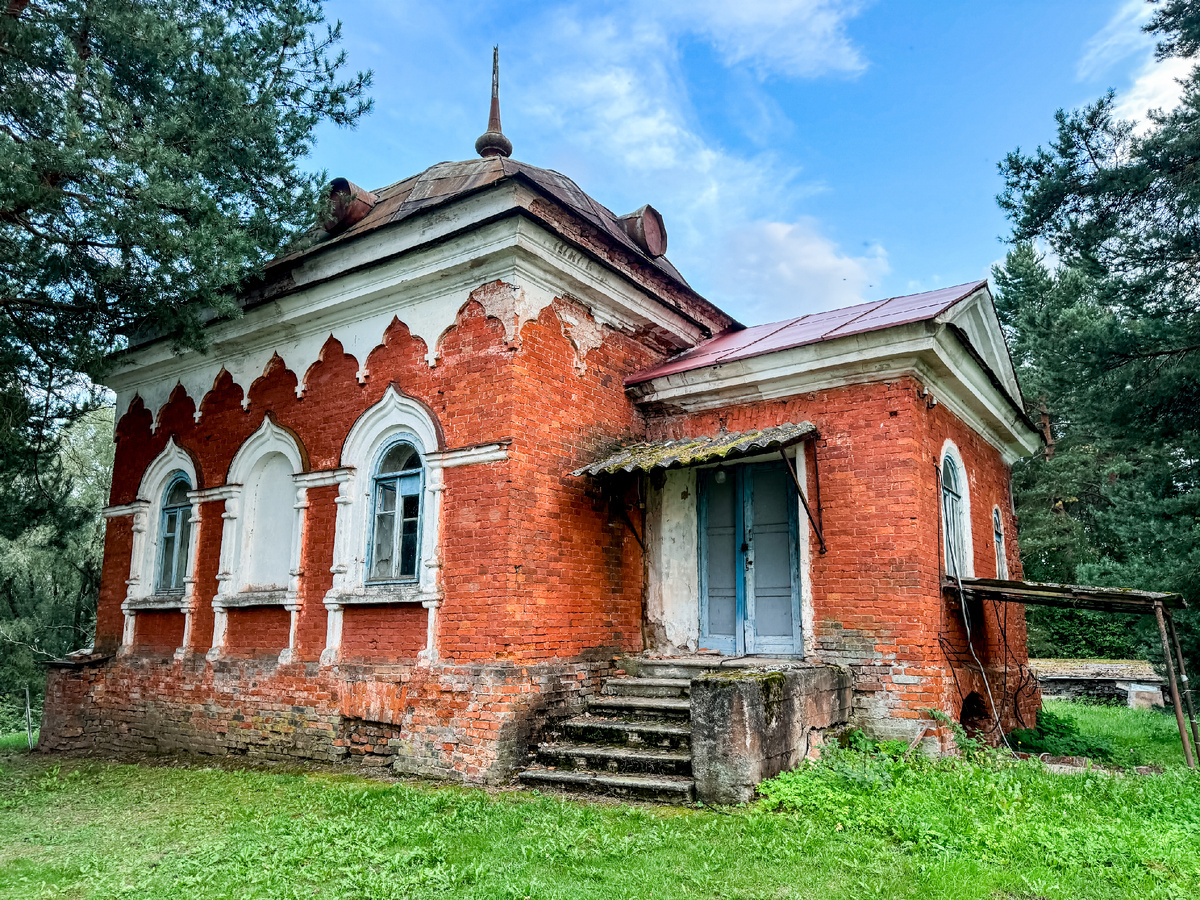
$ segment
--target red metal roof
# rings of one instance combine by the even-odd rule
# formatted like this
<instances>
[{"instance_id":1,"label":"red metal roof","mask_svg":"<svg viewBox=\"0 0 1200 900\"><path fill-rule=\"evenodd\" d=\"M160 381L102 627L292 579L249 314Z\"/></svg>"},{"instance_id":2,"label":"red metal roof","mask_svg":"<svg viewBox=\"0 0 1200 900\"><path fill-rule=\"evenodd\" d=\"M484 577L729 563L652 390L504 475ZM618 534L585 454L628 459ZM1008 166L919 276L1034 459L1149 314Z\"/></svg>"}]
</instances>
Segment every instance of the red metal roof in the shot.
<instances>
[{"instance_id":1,"label":"red metal roof","mask_svg":"<svg viewBox=\"0 0 1200 900\"><path fill-rule=\"evenodd\" d=\"M659 377L754 357L774 352L934 318L986 285L985 280L913 295L895 297L835 310L810 314L779 322L722 332L663 364L626 378L626 385L640 384Z\"/></svg>"}]
</instances>

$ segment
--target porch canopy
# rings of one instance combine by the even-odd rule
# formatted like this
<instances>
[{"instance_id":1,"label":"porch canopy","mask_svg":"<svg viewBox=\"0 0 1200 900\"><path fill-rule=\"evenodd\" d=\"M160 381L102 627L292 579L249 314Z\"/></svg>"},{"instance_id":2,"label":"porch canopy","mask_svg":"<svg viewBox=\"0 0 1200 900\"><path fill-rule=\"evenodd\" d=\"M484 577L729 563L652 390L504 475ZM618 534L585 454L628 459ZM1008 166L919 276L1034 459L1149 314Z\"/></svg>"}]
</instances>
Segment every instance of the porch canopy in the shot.
<instances>
[{"instance_id":1,"label":"porch canopy","mask_svg":"<svg viewBox=\"0 0 1200 900\"><path fill-rule=\"evenodd\" d=\"M1187 604L1181 594L1119 588L1086 586L993 579L946 577L943 583L945 590L961 594L962 600L985 600L1120 613L1150 614L1156 617L1168 678L1169 688L1186 761L1189 767L1195 768L1193 750L1184 721L1183 700L1187 707L1193 741L1200 748L1200 733L1184 660L1170 610L1187 608ZM1181 691L1176 678L1177 664L1183 687Z\"/></svg>"},{"instance_id":2,"label":"porch canopy","mask_svg":"<svg viewBox=\"0 0 1200 900\"><path fill-rule=\"evenodd\" d=\"M1163 593L1129 589L977 578L961 578L963 594L969 599L991 599L999 601L1077 609L1098 610L1108 612L1154 614L1155 603L1169 609L1183 609L1188 605L1179 593ZM948 577L946 587L958 589L958 581Z\"/></svg>"},{"instance_id":3,"label":"porch canopy","mask_svg":"<svg viewBox=\"0 0 1200 900\"><path fill-rule=\"evenodd\" d=\"M639 443L628 446L570 473L577 477L600 477L620 474L686 467L747 457L764 453L781 451L793 445L817 437L817 428L810 422L804 421L737 433L724 433L714 436Z\"/></svg>"}]
</instances>

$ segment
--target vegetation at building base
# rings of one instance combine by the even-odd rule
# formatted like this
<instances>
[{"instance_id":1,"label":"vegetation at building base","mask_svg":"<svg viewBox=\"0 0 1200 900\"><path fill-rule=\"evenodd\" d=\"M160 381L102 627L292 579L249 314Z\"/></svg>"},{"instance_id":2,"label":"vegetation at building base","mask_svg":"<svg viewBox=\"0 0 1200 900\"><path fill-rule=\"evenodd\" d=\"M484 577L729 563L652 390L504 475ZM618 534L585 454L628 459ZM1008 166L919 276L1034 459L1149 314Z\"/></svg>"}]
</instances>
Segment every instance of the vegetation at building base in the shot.
<instances>
[{"instance_id":1,"label":"vegetation at building base","mask_svg":"<svg viewBox=\"0 0 1200 900\"><path fill-rule=\"evenodd\" d=\"M1058 113L1054 140L1030 154L1012 152L1001 165L1006 187L999 200L1013 223L1013 250L995 271L997 302L1031 417L1042 427L1048 443L1044 454L1014 467L1014 492L1020 518L1020 544L1027 579L1182 592L1194 609L1180 615L1180 637L1193 672L1200 668L1200 212L1200 69L1193 67L1176 108L1151 113L1143 129L1115 117L1112 94L1083 109ZM1029 619L1031 654L1161 658L1154 621L1146 616L1127 620L1098 613L1031 609ZM1200 1L1166 0L1157 4L1147 29L1157 34L1159 56L1195 60L1200 49Z\"/></svg>"},{"instance_id":2,"label":"vegetation at building base","mask_svg":"<svg viewBox=\"0 0 1200 900\"><path fill-rule=\"evenodd\" d=\"M1170 716L1112 707L1053 704L1051 709L1090 736L1104 734L1118 755L1137 745L1144 757L1166 767L1164 775L1052 774L1036 761L1016 762L983 752L970 759L903 758L904 746L886 744L826 751L824 758L762 785L763 800L744 808L713 810L589 803L536 794L376 781L311 772L140 766L14 753L0 759L0 898L315 897L346 898L547 898L702 897L904 898L1085 900L1116 897L1177 898L1200 896L1200 776L1185 770Z\"/></svg>"}]
</instances>

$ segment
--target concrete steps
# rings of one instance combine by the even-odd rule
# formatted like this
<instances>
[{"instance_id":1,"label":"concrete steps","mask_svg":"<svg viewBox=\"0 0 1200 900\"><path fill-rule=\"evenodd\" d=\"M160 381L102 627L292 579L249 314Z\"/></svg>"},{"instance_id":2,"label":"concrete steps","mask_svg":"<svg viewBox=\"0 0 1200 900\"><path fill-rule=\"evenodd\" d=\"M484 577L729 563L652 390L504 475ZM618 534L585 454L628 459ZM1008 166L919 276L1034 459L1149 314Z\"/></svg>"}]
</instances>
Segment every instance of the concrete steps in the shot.
<instances>
[{"instance_id":1,"label":"concrete steps","mask_svg":"<svg viewBox=\"0 0 1200 900\"><path fill-rule=\"evenodd\" d=\"M696 796L692 777L690 681L706 667L672 664L645 665L640 659L632 674L607 679L600 695L589 701L586 714L562 721L536 749L531 764L518 777L526 786L672 803L688 803Z\"/></svg>"},{"instance_id":2,"label":"concrete steps","mask_svg":"<svg viewBox=\"0 0 1200 900\"><path fill-rule=\"evenodd\" d=\"M618 718L585 715L566 720L561 726L563 735L577 742L621 744L663 749L690 749L691 729L690 724L641 721L629 721Z\"/></svg>"},{"instance_id":3,"label":"concrete steps","mask_svg":"<svg viewBox=\"0 0 1200 900\"><path fill-rule=\"evenodd\" d=\"M690 699L686 699L634 696L626 694L617 696L602 696L591 701L588 708L590 713L603 716L616 716L632 721L690 722Z\"/></svg>"},{"instance_id":4,"label":"concrete steps","mask_svg":"<svg viewBox=\"0 0 1200 900\"><path fill-rule=\"evenodd\" d=\"M694 780L689 776L613 774L584 770L550 770L533 767L521 773L521 781L528 786L585 792L625 798L651 800L662 802L687 803L694 799Z\"/></svg>"},{"instance_id":5,"label":"concrete steps","mask_svg":"<svg viewBox=\"0 0 1200 900\"><path fill-rule=\"evenodd\" d=\"M686 699L690 694L690 678L657 678L626 676L609 679L605 684L603 694L611 696L634 696L650 698Z\"/></svg>"},{"instance_id":6,"label":"concrete steps","mask_svg":"<svg viewBox=\"0 0 1200 900\"><path fill-rule=\"evenodd\" d=\"M611 773L658 774L687 777L691 774L691 750L662 749L636 746L565 742L548 742L539 745L536 754L539 764L549 769L565 770L569 769Z\"/></svg>"}]
</instances>

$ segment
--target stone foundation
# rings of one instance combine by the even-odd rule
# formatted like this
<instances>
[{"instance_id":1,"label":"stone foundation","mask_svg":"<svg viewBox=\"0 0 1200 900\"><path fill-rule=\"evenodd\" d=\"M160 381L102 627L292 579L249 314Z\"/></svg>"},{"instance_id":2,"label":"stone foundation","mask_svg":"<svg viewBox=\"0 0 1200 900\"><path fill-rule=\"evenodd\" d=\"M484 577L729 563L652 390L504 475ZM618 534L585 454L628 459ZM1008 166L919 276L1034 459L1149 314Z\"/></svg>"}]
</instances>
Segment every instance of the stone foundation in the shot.
<instances>
[{"instance_id":1,"label":"stone foundation","mask_svg":"<svg viewBox=\"0 0 1200 900\"><path fill-rule=\"evenodd\" d=\"M146 656L66 661L50 667L39 747L41 751L160 752L180 751L271 760L347 761L371 767L390 767L397 772L460 781L496 783L508 780L514 767L523 763L529 744L548 718L577 713L612 671L612 658L545 662L535 664L347 665L321 668L315 663L280 665L272 658L207 661L200 655L179 660Z\"/></svg>"},{"instance_id":2,"label":"stone foundation","mask_svg":"<svg viewBox=\"0 0 1200 900\"><path fill-rule=\"evenodd\" d=\"M851 679L846 671L826 665L776 671L726 670L700 676L691 682L692 767L697 797L707 803L732 804L751 801L760 782L795 767L814 747L819 746L827 729L847 722L851 711Z\"/></svg>"}]
</instances>

